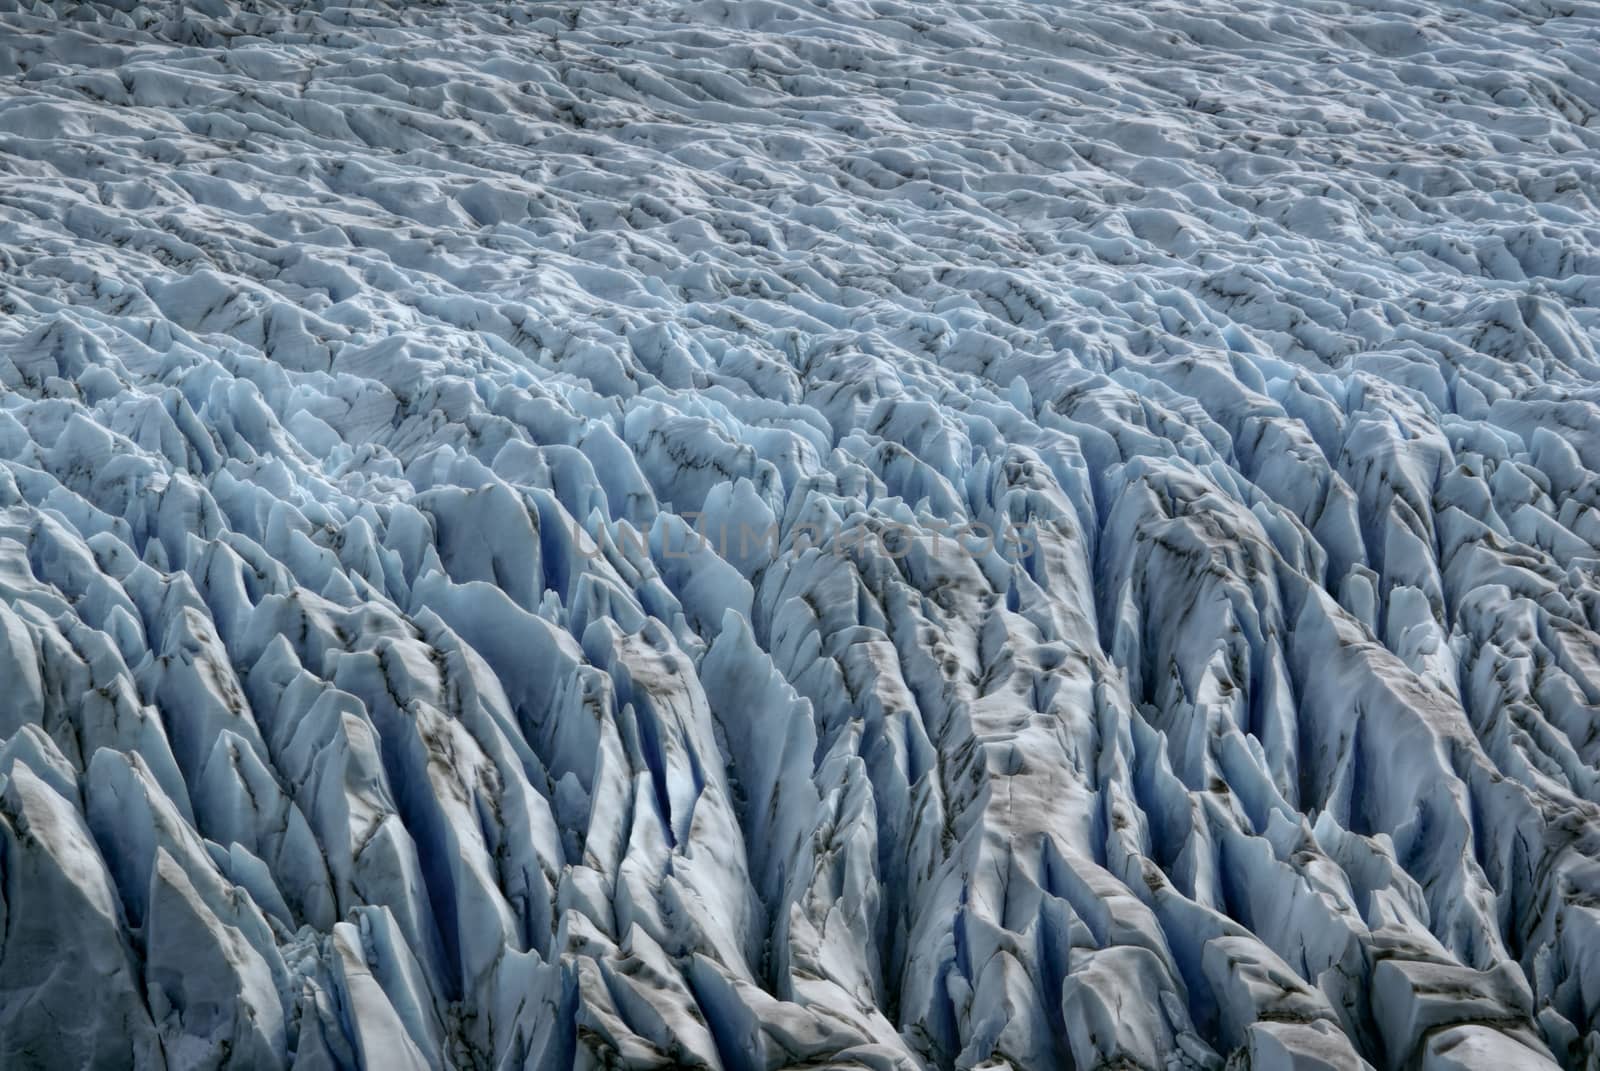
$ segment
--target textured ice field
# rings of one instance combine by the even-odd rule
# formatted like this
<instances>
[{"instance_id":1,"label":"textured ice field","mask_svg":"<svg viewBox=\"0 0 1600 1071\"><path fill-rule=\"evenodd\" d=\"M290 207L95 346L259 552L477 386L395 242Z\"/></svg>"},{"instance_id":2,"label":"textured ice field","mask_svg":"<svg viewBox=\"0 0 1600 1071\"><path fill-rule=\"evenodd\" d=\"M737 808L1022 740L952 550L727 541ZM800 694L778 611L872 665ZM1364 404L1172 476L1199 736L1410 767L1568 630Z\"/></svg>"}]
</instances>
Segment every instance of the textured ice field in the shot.
<instances>
[{"instance_id":1,"label":"textured ice field","mask_svg":"<svg viewBox=\"0 0 1600 1071\"><path fill-rule=\"evenodd\" d=\"M1600 8L1591 0L1342 3L764 0L571 4L0 1L0 1068L785 1068L1596 1068L1600 1057Z\"/></svg>"}]
</instances>

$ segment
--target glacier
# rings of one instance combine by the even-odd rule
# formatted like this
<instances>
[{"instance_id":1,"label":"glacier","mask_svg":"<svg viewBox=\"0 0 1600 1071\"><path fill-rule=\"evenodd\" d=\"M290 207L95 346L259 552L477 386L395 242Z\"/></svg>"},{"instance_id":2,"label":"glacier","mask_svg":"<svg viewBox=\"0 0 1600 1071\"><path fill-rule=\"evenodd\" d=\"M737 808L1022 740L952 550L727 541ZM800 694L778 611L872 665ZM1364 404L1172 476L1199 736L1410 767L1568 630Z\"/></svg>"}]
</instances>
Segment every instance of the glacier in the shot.
<instances>
[{"instance_id":1,"label":"glacier","mask_svg":"<svg viewBox=\"0 0 1600 1071\"><path fill-rule=\"evenodd\" d=\"M355 0L0 0L0 1066L11 1069L1110 1069L1600 1068L1600 11L1595 0L1101 0L1078 6L1026 0L647 0L610 4Z\"/></svg>"}]
</instances>

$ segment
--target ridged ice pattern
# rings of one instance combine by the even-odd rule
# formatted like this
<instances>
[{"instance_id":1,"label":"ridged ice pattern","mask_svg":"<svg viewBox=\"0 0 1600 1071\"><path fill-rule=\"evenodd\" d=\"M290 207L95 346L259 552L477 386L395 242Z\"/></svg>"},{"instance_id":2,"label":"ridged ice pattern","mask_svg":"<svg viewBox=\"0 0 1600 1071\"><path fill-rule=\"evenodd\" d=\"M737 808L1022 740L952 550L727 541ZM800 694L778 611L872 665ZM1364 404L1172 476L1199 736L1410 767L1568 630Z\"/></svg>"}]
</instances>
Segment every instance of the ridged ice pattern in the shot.
<instances>
[{"instance_id":1,"label":"ridged ice pattern","mask_svg":"<svg viewBox=\"0 0 1600 1071\"><path fill-rule=\"evenodd\" d=\"M0 1067L21 1068L1172 1068L1595 1068L1600 1052L1600 10L1591 0L1091 3L761 0L584 4L2 1L0 31Z\"/></svg>"}]
</instances>

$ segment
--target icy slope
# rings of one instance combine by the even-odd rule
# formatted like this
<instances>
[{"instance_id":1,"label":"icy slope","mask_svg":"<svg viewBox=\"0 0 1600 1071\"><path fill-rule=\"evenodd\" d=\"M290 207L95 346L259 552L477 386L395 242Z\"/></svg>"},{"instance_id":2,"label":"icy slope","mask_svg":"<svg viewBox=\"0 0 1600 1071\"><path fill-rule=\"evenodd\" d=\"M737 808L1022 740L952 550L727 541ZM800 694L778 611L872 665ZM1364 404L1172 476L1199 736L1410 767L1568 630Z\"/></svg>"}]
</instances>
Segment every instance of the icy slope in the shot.
<instances>
[{"instance_id":1,"label":"icy slope","mask_svg":"<svg viewBox=\"0 0 1600 1071\"><path fill-rule=\"evenodd\" d=\"M0 30L0 1067L20 1068L1111 1067L1595 1067L1600 1048L1600 4L918 3L842 0L556 5L3 2Z\"/></svg>"}]
</instances>

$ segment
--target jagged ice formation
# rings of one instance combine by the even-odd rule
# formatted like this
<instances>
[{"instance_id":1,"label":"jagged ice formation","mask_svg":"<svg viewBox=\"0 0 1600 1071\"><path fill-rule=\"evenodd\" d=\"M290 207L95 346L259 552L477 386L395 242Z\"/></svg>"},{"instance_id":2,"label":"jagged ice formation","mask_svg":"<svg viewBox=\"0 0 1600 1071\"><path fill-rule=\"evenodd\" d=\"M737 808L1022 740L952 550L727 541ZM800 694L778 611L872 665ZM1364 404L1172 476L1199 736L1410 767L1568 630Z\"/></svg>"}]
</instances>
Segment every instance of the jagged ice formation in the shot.
<instances>
[{"instance_id":1,"label":"jagged ice formation","mask_svg":"<svg viewBox=\"0 0 1600 1071\"><path fill-rule=\"evenodd\" d=\"M580 4L1 1L0 62L0 1066L19 1068L1137 1068L1596 1068L1600 1054L1600 10L1593 0L1097 3L768 0Z\"/></svg>"}]
</instances>

